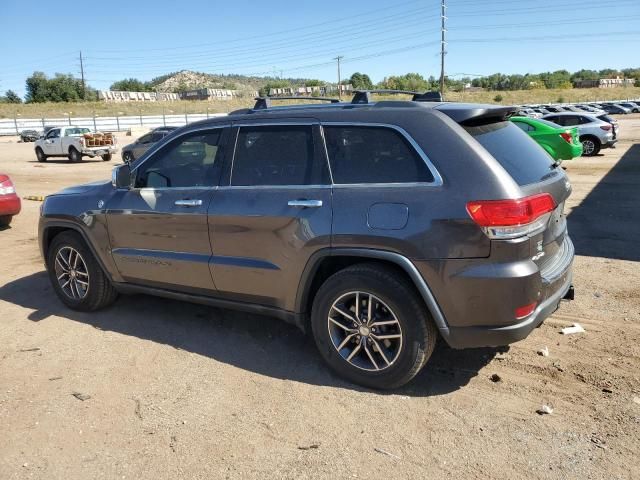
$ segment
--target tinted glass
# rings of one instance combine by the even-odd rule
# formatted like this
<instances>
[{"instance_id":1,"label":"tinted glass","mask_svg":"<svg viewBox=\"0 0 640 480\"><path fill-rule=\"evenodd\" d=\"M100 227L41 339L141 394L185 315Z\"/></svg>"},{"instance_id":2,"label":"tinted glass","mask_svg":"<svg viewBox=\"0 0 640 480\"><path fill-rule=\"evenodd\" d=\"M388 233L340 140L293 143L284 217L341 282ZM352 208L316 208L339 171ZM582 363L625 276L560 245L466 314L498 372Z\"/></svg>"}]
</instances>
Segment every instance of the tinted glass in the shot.
<instances>
[{"instance_id":1,"label":"tinted glass","mask_svg":"<svg viewBox=\"0 0 640 480\"><path fill-rule=\"evenodd\" d=\"M333 179L336 184L433 182L434 178L424 161L413 147L401 133L390 128L382 127L350 126L325 126L324 130Z\"/></svg>"},{"instance_id":2,"label":"tinted glass","mask_svg":"<svg viewBox=\"0 0 640 480\"><path fill-rule=\"evenodd\" d=\"M58 138L60 135L60 130L58 129L54 129L47 133L46 139L47 138Z\"/></svg>"},{"instance_id":3,"label":"tinted glass","mask_svg":"<svg viewBox=\"0 0 640 480\"><path fill-rule=\"evenodd\" d=\"M608 123L612 123L614 122L613 118L605 114L598 116L597 118Z\"/></svg>"},{"instance_id":4,"label":"tinted glass","mask_svg":"<svg viewBox=\"0 0 640 480\"><path fill-rule=\"evenodd\" d=\"M153 132L151 138L151 142L155 143L162 139L165 135L165 133L159 132Z\"/></svg>"},{"instance_id":5,"label":"tinted glass","mask_svg":"<svg viewBox=\"0 0 640 480\"><path fill-rule=\"evenodd\" d=\"M141 165L136 174L136 188L177 188L214 186L217 169L217 159L220 149L218 148L222 130L218 129L205 132L196 132L178 138L157 152Z\"/></svg>"},{"instance_id":6,"label":"tinted glass","mask_svg":"<svg viewBox=\"0 0 640 480\"><path fill-rule=\"evenodd\" d=\"M549 119L537 119L537 121L543 124L553 128L560 128L561 126L559 124L555 123Z\"/></svg>"},{"instance_id":7,"label":"tinted glass","mask_svg":"<svg viewBox=\"0 0 640 480\"><path fill-rule=\"evenodd\" d=\"M532 126L526 123L517 121L512 122L519 128L525 132L535 131L535 128Z\"/></svg>"},{"instance_id":8,"label":"tinted glass","mask_svg":"<svg viewBox=\"0 0 640 480\"><path fill-rule=\"evenodd\" d=\"M138 139L137 143L142 144L149 143L151 140L152 135L151 134L147 134L145 135L144 135Z\"/></svg>"},{"instance_id":9,"label":"tinted glass","mask_svg":"<svg viewBox=\"0 0 640 480\"><path fill-rule=\"evenodd\" d=\"M325 161L321 160L315 161L313 134L312 125L287 125L285 126L269 126L241 127L238 134L232 169L231 186L266 186L328 184L328 175Z\"/></svg>"},{"instance_id":10,"label":"tinted glass","mask_svg":"<svg viewBox=\"0 0 640 480\"><path fill-rule=\"evenodd\" d=\"M555 162L539 145L509 121L465 128L502 166L520 186L538 182L547 178L549 173L555 168Z\"/></svg>"}]
</instances>

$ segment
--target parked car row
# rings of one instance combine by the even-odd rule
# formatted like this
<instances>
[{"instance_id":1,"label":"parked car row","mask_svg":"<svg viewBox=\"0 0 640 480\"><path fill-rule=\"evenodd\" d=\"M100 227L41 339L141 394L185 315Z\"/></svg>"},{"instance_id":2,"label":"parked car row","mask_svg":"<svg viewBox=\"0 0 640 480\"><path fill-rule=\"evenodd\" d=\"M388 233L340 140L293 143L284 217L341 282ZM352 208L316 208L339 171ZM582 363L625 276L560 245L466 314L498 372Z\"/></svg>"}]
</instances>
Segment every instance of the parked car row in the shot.
<instances>
[{"instance_id":1,"label":"parked car row","mask_svg":"<svg viewBox=\"0 0 640 480\"><path fill-rule=\"evenodd\" d=\"M532 117L533 118L538 118L551 113L561 113L565 112L601 114L605 113L612 114L619 114L640 113L640 101L636 102L632 101L616 101L612 102L585 103L567 104L529 104L519 106L518 114Z\"/></svg>"}]
</instances>

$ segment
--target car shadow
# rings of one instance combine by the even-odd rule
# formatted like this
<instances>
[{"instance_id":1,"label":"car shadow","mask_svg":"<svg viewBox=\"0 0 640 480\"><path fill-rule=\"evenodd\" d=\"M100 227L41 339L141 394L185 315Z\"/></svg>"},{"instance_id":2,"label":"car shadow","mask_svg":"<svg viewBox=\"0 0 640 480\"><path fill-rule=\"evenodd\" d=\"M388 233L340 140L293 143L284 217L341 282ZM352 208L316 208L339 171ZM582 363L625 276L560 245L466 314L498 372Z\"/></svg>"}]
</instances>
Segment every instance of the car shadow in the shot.
<instances>
[{"instance_id":1,"label":"car shadow","mask_svg":"<svg viewBox=\"0 0 640 480\"><path fill-rule=\"evenodd\" d=\"M363 391L374 391L354 385L334 375L322 360L311 337L304 334L295 327L273 318L143 295L123 296L109 309L92 313L78 312L69 309L60 302L50 284L46 272L39 272L10 282L0 288L0 300L19 305L32 311L27 318L35 323L54 316L90 325L97 329L115 332L166 345L200 355L262 375L311 384ZM487 348L459 351L450 349L441 341L427 365L414 380L404 387L388 392L375 392L381 394L400 394L410 396L434 396L448 394L465 386L501 349Z\"/></svg>"},{"instance_id":2,"label":"car shadow","mask_svg":"<svg viewBox=\"0 0 640 480\"><path fill-rule=\"evenodd\" d=\"M634 144L627 151L578 206L572 209L567 218L570 233L577 255L600 257L624 260L640 261L640 250L636 242L640 235L640 162L640 144Z\"/></svg>"},{"instance_id":3,"label":"car shadow","mask_svg":"<svg viewBox=\"0 0 640 480\"><path fill-rule=\"evenodd\" d=\"M79 162L72 162L65 158L60 158L56 159L48 159L44 162L40 162L37 160L28 160L27 163L32 163L46 165L47 163L52 164L68 164L79 165L85 163L108 163L100 159L84 159Z\"/></svg>"}]
</instances>

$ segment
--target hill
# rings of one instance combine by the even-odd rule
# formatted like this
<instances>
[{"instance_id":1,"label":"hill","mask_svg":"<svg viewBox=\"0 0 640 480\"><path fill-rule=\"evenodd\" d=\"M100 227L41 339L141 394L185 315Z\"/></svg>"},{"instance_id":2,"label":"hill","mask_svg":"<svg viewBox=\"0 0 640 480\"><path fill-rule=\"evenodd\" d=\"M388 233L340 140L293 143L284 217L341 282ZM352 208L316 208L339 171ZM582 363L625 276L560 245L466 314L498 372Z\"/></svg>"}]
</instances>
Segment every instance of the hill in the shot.
<instances>
[{"instance_id":1,"label":"hill","mask_svg":"<svg viewBox=\"0 0 640 480\"><path fill-rule=\"evenodd\" d=\"M150 83L155 90L159 92L177 92L187 90L202 88L212 88L229 89L245 91L258 91L269 83L278 82L286 82L294 86L302 86L310 79L298 78L292 78L280 79L273 77L262 77L248 76L236 74L220 75L203 73L187 70L183 70L154 78Z\"/></svg>"}]
</instances>

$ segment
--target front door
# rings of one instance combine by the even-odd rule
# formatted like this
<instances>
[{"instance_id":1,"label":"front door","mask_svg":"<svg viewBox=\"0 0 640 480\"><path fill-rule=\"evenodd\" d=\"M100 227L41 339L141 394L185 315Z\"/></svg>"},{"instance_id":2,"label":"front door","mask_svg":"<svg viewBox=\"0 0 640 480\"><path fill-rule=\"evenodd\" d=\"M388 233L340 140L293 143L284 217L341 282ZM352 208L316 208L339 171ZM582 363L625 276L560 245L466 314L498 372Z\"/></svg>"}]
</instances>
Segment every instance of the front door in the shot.
<instances>
[{"instance_id":1,"label":"front door","mask_svg":"<svg viewBox=\"0 0 640 480\"><path fill-rule=\"evenodd\" d=\"M107 220L113 258L121 275L127 282L194 293L208 293L215 289L209 266L211 254L207 217L208 208L214 196L220 172L219 155L224 129L218 128L187 133L173 140L140 164L134 167L133 175L135 179L132 189L117 191L107 205Z\"/></svg>"},{"instance_id":2,"label":"front door","mask_svg":"<svg viewBox=\"0 0 640 480\"><path fill-rule=\"evenodd\" d=\"M61 128L54 128L48 132L43 143L43 150L46 155L59 155L62 153L61 140Z\"/></svg>"},{"instance_id":3,"label":"front door","mask_svg":"<svg viewBox=\"0 0 640 480\"><path fill-rule=\"evenodd\" d=\"M312 122L270 125L246 124L235 126L232 136L235 150L227 161L225 186L220 187L209 209L213 256L211 262L213 275L219 295L231 299L292 310L301 274L310 256L316 251L330 246L332 211L332 194L327 165L318 125Z\"/></svg>"}]
</instances>

